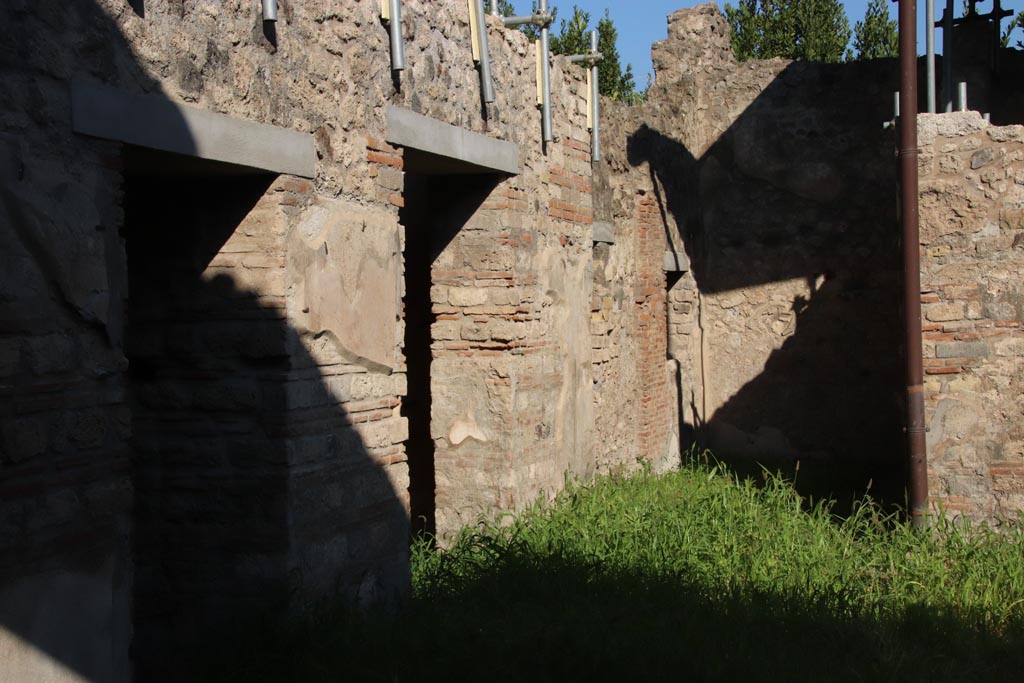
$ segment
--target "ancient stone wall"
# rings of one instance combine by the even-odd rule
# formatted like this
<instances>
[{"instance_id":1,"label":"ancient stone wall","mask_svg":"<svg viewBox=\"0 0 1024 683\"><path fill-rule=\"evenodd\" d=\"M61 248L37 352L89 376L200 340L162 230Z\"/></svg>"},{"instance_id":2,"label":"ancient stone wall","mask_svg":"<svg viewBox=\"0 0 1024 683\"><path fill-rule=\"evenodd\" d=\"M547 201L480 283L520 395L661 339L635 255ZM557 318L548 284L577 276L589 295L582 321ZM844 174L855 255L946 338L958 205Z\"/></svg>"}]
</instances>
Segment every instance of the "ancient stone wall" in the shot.
<instances>
[{"instance_id":1,"label":"ancient stone wall","mask_svg":"<svg viewBox=\"0 0 1024 683\"><path fill-rule=\"evenodd\" d=\"M919 117L923 332L930 494L939 505L954 514L967 513L976 517L1012 519L1024 509L1024 326L1024 143L1024 126L991 126L976 111Z\"/></svg>"},{"instance_id":2,"label":"ancient stone wall","mask_svg":"<svg viewBox=\"0 0 1024 683\"><path fill-rule=\"evenodd\" d=\"M667 39L653 45L656 79L644 106L606 108L605 146L616 192L635 231L638 269L637 301L651 296L646 312L661 339L669 335L668 351L678 360L678 370L665 366L665 349L654 350L653 339L639 344L644 385L656 387L644 417L658 435L640 448L648 453L666 438L661 425L663 387L677 394L667 407L722 457L739 461L829 460L829 469L870 470L857 476L863 485L883 475L899 478L898 319L894 138L881 124L889 118L897 71L891 61L828 65L775 59L737 63L730 48L728 27L719 10L710 3L670 15ZM681 252L691 261L689 271L669 281L652 271L664 250Z\"/></svg>"},{"instance_id":3,"label":"ancient stone wall","mask_svg":"<svg viewBox=\"0 0 1024 683\"><path fill-rule=\"evenodd\" d=\"M0 643L18 681L186 679L189 657L206 636L297 611L322 598L384 603L407 593L409 521L446 539L478 518L556 494L568 476L674 466L695 437L738 461L811 459L863 469L864 479L900 470L897 231L892 131L883 130L897 76L891 62L831 65L733 60L725 20L713 4L677 12L653 52L658 79L642 107L603 102L604 159L591 160L583 70L559 58L552 62L554 143L541 144L533 48L524 35L487 18L497 102L483 105L471 53L467 2L403 2L407 68L393 73L378 0L330 3L281 0L277 24L262 23L258 3L236 0L7 1L0 15L12 38L0 45ZM995 514L1019 509L1020 411L1005 396L1019 393L1019 130L986 127L964 116L923 129L927 304L933 480L947 503ZM174 155L74 133L72 84L81 80L299 134L315 152L308 178L203 157L184 120L164 121L180 144ZM392 142L388 109L395 106L518 149L519 174L484 172Z\"/></svg>"},{"instance_id":4,"label":"ancient stone wall","mask_svg":"<svg viewBox=\"0 0 1024 683\"><path fill-rule=\"evenodd\" d=\"M0 526L0 634L18 680L128 680L131 641L137 676L182 678L176 667L148 668L172 648L181 667L206 628L226 636L251 611L274 615L338 593L359 602L386 601L408 588L410 389L408 314L410 248L430 250L425 316L430 411L426 421L436 460L436 527L444 536L483 515L559 491L567 474L584 476L595 468L590 330L592 189L582 70L556 58L552 67L554 144L541 145L533 48L522 34L487 19L497 102L482 105L465 1L403 2L407 69L393 74L379 2L315 3L281 1L277 25L263 24L257 3L229 0L30 2L4 2L0 17L13 37L1 49L2 267L0 271ZM311 135L317 156L314 178L252 174L253 170L156 154L72 132L70 83L81 79ZM389 104L518 146L522 172L515 176L432 177L386 140Z\"/></svg>"}]
</instances>

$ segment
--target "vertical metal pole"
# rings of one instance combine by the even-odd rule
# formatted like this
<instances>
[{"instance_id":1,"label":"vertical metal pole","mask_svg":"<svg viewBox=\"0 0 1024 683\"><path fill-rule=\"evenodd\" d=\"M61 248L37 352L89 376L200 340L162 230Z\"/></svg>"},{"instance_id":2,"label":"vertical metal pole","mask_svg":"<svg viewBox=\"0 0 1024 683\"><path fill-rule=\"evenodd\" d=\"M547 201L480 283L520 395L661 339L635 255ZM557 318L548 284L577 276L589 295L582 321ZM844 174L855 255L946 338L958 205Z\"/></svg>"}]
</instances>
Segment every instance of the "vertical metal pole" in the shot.
<instances>
[{"instance_id":1,"label":"vertical metal pole","mask_svg":"<svg viewBox=\"0 0 1024 683\"><path fill-rule=\"evenodd\" d=\"M968 110L967 101L967 82L958 82L958 111L964 112Z\"/></svg>"},{"instance_id":2,"label":"vertical metal pole","mask_svg":"<svg viewBox=\"0 0 1024 683\"><path fill-rule=\"evenodd\" d=\"M953 32L954 0L947 0L945 12L943 16L943 90L944 112L953 112L953 79L952 75L953 61L953 49L952 44Z\"/></svg>"},{"instance_id":3,"label":"vertical metal pole","mask_svg":"<svg viewBox=\"0 0 1024 683\"><path fill-rule=\"evenodd\" d=\"M541 27L541 51L542 99L542 133L543 143L553 142L551 112L550 67L549 25ZM547 0L539 0L539 13L545 15L549 12Z\"/></svg>"},{"instance_id":4,"label":"vertical metal pole","mask_svg":"<svg viewBox=\"0 0 1024 683\"><path fill-rule=\"evenodd\" d=\"M923 350L921 323L920 277L919 195L918 178L916 17L916 0L899 0L899 61L901 73L899 139L901 209L905 336L906 425L909 467L908 498L912 523L917 529L927 526L928 488L923 379Z\"/></svg>"},{"instance_id":5,"label":"vertical metal pole","mask_svg":"<svg viewBox=\"0 0 1024 683\"><path fill-rule=\"evenodd\" d=\"M936 113L936 92L935 69L935 50L934 39L935 35L934 5L937 0L925 0L926 4L926 24L927 76L927 111L930 113Z\"/></svg>"},{"instance_id":6,"label":"vertical metal pole","mask_svg":"<svg viewBox=\"0 0 1024 683\"><path fill-rule=\"evenodd\" d=\"M484 11L484 0L475 0L473 7L477 15L477 27L480 62L479 62L483 102L488 103L494 103L495 97L489 55L488 34L486 20L486 15Z\"/></svg>"},{"instance_id":7,"label":"vertical metal pole","mask_svg":"<svg viewBox=\"0 0 1024 683\"><path fill-rule=\"evenodd\" d=\"M263 8L263 21L277 21L278 17L278 9L277 0L263 0L262 4Z\"/></svg>"},{"instance_id":8,"label":"vertical metal pole","mask_svg":"<svg viewBox=\"0 0 1024 683\"><path fill-rule=\"evenodd\" d=\"M498 0L490 0L490 6L491 14L495 16L500 16L498 4Z\"/></svg>"},{"instance_id":9,"label":"vertical metal pole","mask_svg":"<svg viewBox=\"0 0 1024 683\"><path fill-rule=\"evenodd\" d=\"M595 60L591 66L591 77L592 127L592 162L596 162L600 160L601 153L600 146L600 137L599 74L598 62ZM599 37L597 29L591 31L591 53L596 55L598 51L598 47Z\"/></svg>"},{"instance_id":10,"label":"vertical metal pole","mask_svg":"<svg viewBox=\"0 0 1024 683\"><path fill-rule=\"evenodd\" d=\"M389 26L391 49L392 71L400 71L404 70L404 47L402 30L401 7L400 0L389 0L390 14Z\"/></svg>"}]
</instances>

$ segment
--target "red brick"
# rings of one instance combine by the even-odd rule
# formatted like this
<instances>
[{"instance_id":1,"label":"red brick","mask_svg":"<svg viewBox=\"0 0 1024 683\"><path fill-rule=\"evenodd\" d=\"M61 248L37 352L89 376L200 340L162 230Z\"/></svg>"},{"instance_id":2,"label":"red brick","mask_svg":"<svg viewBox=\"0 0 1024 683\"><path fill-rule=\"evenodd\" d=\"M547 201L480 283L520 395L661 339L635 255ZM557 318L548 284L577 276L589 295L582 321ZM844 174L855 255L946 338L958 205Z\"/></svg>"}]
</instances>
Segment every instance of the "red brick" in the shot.
<instances>
[{"instance_id":1,"label":"red brick","mask_svg":"<svg viewBox=\"0 0 1024 683\"><path fill-rule=\"evenodd\" d=\"M379 163L401 169L404 165L404 160L398 156L372 151L368 151L367 158L369 162Z\"/></svg>"}]
</instances>

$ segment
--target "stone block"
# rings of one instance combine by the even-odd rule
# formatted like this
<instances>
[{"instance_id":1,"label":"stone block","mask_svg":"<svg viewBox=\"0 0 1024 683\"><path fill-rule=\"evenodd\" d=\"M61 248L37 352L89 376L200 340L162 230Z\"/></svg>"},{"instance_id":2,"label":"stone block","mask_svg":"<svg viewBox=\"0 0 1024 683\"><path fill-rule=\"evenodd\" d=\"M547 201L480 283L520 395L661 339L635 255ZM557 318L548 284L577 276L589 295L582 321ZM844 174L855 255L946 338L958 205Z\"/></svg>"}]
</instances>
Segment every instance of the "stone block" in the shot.
<instances>
[{"instance_id":1,"label":"stone block","mask_svg":"<svg viewBox=\"0 0 1024 683\"><path fill-rule=\"evenodd\" d=\"M430 289L430 300L432 304L442 304L440 305L448 304L448 287L439 285L432 285Z\"/></svg>"},{"instance_id":2,"label":"stone block","mask_svg":"<svg viewBox=\"0 0 1024 683\"><path fill-rule=\"evenodd\" d=\"M506 342L524 338L525 336L525 329L523 325L507 321L494 321L487 326L492 340Z\"/></svg>"},{"instance_id":3,"label":"stone block","mask_svg":"<svg viewBox=\"0 0 1024 683\"><path fill-rule=\"evenodd\" d=\"M941 342L936 344L936 358L978 358L988 356L990 351L987 342L977 341L975 342Z\"/></svg>"},{"instance_id":4,"label":"stone block","mask_svg":"<svg viewBox=\"0 0 1024 683\"><path fill-rule=\"evenodd\" d=\"M934 322L945 322L963 319L965 315L965 304L958 302L944 302L942 303L929 304L924 307L924 315L927 320Z\"/></svg>"},{"instance_id":5,"label":"stone block","mask_svg":"<svg viewBox=\"0 0 1024 683\"><path fill-rule=\"evenodd\" d=\"M997 301L986 303L984 306L986 317L996 320L1012 320L1017 319L1018 313L1016 306L1012 303L1007 301Z\"/></svg>"},{"instance_id":6,"label":"stone block","mask_svg":"<svg viewBox=\"0 0 1024 683\"><path fill-rule=\"evenodd\" d=\"M452 320L442 320L435 323L431 326L431 339L441 341L448 341L460 339L460 322Z\"/></svg>"},{"instance_id":7,"label":"stone block","mask_svg":"<svg viewBox=\"0 0 1024 683\"><path fill-rule=\"evenodd\" d=\"M1024 356L1024 337L1013 337L1006 339L1002 339L996 342L993 349L994 355L1002 357L1017 357Z\"/></svg>"},{"instance_id":8,"label":"stone block","mask_svg":"<svg viewBox=\"0 0 1024 683\"><path fill-rule=\"evenodd\" d=\"M487 289L474 287L450 287L448 294L448 300L451 305L461 307L485 305L489 299Z\"/></svg>"},{"instance_id":9,"label":"stone block","mask_svg":"<svg viewBox=\"0 0 1024 683\"><path fill-rule=\"evenodd\" d=\"M520 288L512 287L489 287L485 290L488 294L488 303L498 306L517 306L523 302L523 292Z\"/></svg>"},{"instance_id":10,"label":"stone block","mask_svg":"<svg viewBox=\"0 0 1024 683\"><path fill-rule=\"evenodd\" d=\"M361 439L365 448L381 448L393 444L400 443L408 439L408 420L403 417L358 424L354 426Z\"/></svg>"},{"instance_id":11,"label":"stone block","mask_svg":"<svg viewBox=\"0 0 1024 683\"><path fill-rule=\"evenodd\" d=\"M1001 143L1006 142L1015 142L1019 143L1024 142L1024 126L1018 125L1012 125L1008 126L992 126L988 128L988 133L992 141Z\"/></svg>"},{"instance_id":12,"label":"stone block","mask_svg":"<svg viewBox=\"0 0 1024 683\"><path fill-rule=\"evenodd\" d=\"M393 387L394 395L403 397L408 395L407 382L407 375L403 374L396 374L392 376Z\"/></svg>"},{"instance_id":13,"label":"stone block","mask_svg":"<svg viewBox=\"0 0 1024 683\"><path fill-rule=\"evenodd\" d=\"M469 321L463 323L460 328L460 335L462 339L469 341L485 341L490 338L489 331L489 326L485 323L477 323Z\"/></svg>"},{"instance_id":14,"label":"stone block","mask_svg":"<svg viewBox=\"0 0 1024 683\"><path fill-rule=\"evenodd\" d=\"M466 262L470 269L477 271L508 271L512 269L514 264L514 252L508 248L493 247L485 245L475 245L465 247L465 254Z\"/></svg>"},{"instance_id":15,"label":"stone block","mask_svg":"<svg viewBox=\"0 0 1024 683\"><path fill-rule=\"evenodd\" d=\"M404 379L404 375L388 375L377 373L367 373L352 376L348 400L359 401L374 398L386 398L398 395L397 386L400 377Z\"/></svg>"},{"instance_id":16,"label":"stone block","mask_svg":"<svg viewBox=\"0 0 1024 683\"><path fill-rule=\"evenodd\" d=\"M999 227L1003 230L1024 230L1024 209L1015 209L1005 208L999 212Z\"/></svg>"},{"instance_id":17,"label":"stone block","mask_svg":"<svg viewBox=\"0 0 1024 683\"><path fill-rule=\"evenodd\" d=\"M972 169L977 169L991 163L995 157L995 153L993 148L984 148L977 151L972 155L970 165Z\"/></svg>"}]
</instances>

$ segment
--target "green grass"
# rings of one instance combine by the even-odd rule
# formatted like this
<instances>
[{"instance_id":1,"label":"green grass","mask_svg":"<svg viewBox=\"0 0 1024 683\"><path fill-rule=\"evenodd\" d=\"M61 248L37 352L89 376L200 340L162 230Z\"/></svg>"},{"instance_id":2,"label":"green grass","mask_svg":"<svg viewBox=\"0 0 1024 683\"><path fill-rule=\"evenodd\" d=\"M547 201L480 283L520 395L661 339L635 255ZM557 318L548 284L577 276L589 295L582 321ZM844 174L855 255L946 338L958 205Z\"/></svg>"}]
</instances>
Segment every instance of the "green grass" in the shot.
<instances>
[{"instance_id":1,"label":"green grass","mask_svg":"<svg viewBox=\"0 0 1024 683\"><path fill-rule=\"evenodd\" d=\"M413 599L397 617L325 614L298 627L234 680L383 681L460 680L601 680L960 681L1024 680L1024 533L1017 524L998 529L937 521L931 531L920 534L867 502L840 520L825 503L810 506L782 479L741 480L713 465L695 465L670 475L598 480L589 486L571 486L555 503L464 531L446 551L436 551L425 541L413 546Z\"/></svg>"}]
</instances>

